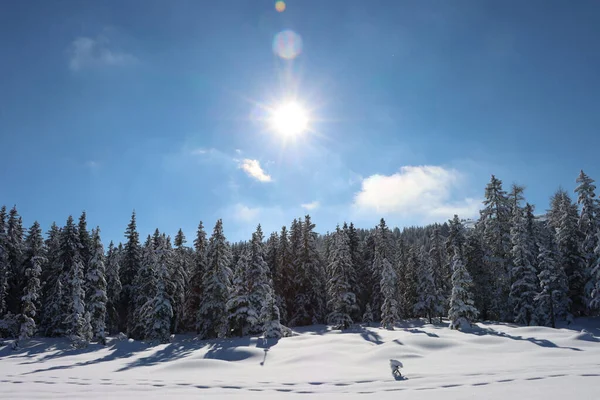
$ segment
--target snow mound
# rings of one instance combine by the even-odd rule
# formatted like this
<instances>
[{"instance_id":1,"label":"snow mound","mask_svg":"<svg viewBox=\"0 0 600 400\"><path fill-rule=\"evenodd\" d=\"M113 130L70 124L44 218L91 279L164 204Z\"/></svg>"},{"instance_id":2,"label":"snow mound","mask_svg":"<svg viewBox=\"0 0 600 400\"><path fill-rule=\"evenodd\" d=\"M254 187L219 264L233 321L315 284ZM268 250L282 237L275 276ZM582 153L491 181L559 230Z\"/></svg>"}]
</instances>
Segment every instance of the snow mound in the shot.
<instances>
[{"instance_id":1,"label":"snow mound","mask_svg":"<svg viewBox=\"0 0 600 400\"><path fill-rule=\"evenodd\" d=\"M578 341L582 341L599 342L600 344L600 339L596 337L590 332L586 331L588 330L583 329L581 332L570 337L571 340Z\"/></svg>"}]
</instances>

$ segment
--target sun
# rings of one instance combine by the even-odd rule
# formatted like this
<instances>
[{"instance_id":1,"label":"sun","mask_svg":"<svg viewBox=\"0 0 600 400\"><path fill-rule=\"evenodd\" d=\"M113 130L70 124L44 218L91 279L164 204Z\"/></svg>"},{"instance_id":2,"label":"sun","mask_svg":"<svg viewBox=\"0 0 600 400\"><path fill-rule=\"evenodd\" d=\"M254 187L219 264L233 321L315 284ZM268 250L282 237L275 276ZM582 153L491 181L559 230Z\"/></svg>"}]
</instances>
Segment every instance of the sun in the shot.
<instances>
[{"instance_id":1,"label":"sun","mask_svg":"<svg viewBox=\"0 0 600 400\"><path fill-rule=\"evenodd\" d=\"M295 102L288 102L277 107L272 111L270 120L272 128L281 135L288 136L295 136L304 132L308 129L309 119L308 115L304 108Z\"/></svg>"}]
</instances>

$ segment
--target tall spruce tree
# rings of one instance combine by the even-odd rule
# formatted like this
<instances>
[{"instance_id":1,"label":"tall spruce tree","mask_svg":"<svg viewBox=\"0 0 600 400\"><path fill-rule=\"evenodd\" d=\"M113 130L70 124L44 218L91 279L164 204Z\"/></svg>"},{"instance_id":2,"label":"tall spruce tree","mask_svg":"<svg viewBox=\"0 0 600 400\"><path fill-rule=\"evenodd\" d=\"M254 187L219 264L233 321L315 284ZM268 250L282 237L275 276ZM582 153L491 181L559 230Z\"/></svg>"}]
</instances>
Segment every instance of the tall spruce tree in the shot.
<instances>
[{"instance_id":1,"label":"tall spruce tree","mask_svg":"<svg viewBox=\"0 0 600 400\"><path fill-rule=\"evenodd\" d=\"M122 287L120 279L120 255L118 251L114 246L112 240L109 244L108 251L106 257L106 271L107 293L107 329L108 333L117 333L119 328L119 317L118 308L119 306Z\"/></svg>"},{"instance_id":2,"label":"tall spruce tree","mask_svg":"<svg viewBox=\"0 0 600 400\"><path fill-rule=\"evenodd\" d=\"M92 256L93 250L92 235L91 237L90 233L87 228L87 215L85 211L83 211L79 219L78 224L78 230L80 245L80 255L84 268L84 274L88 275L87 274L87 270Z\"/></svg>"},{"instance_id":3,"label":"tall spruce tree","mask_svg":"<svg viewBox=\"0 0 600 400\"><path fill-rule=\"evenodd\" d=\"M581 243L581 234L578 227L578 216L577 205L572 202L566 191L559 189L552 198L551 203L551 208L548 214L548 222L555 232L555 239L559 257L559 263L563 267L569 283L569 297L571 301L571 314L577 317L585 313L586 308L585 291L584 293L585 281L585 261L581 254L580 241Z\"/></svg>"},{"instance_id":4,"label":"tall spruce tree","mask_svg":"<svg viewBox=\"0 0 600 400\"><path fill-rule=\"evenodd\" d=\"M490 317L488 311L492 303L492 298L490 294L490 290L493 286L493 277L489 268L485 261L485 256L482 243L482 239L476 231L467 235L465 245L463 250L465 266L473 280L472 292L475 306L479 311L482 320L486 320Z\"/></svg>"},{"instance_id":5,"label":"tall spruce tree","mask_svg":"<svg viewBox=\"0 0 600 400\"><path fill-rule=\"evenodd\" d=\"M538 257L539 263L539 272L538 276L540 284L540 290L535 298L537 324L556 327L556 320L562 320L571 321L572 318L569 312L570 306L570 300L568 296L568 281L564 269L558 264L559 255L554 242L554 235L543 230L538 242L539 253Z\"/></svg>"},{"instance_id":6,"label":"tall spruce tree","mask_svg":"<svg viewBox=\"0 0 600 400\"><path fill-rule=\"evenodd\" d=\"M208 243L206 237L206 233L202 221L200 221L198 226L196 238L194 241L194 250L192 264L190 268L189 281L185 302L184 323L187 330L194 330L199 334L199 327L197 324L197 317L203 295L203 280L207 267L207 249Z\"/></svg>"},{"instance_id":7,"label":"tall spruce tree","mask_svg":"<svg viewBox=\"0 0 600 400\"><path fill-rule=\"evenodd\" d=\"M42 272L42 266L45 262L44 249L44 244L39 223L36 220L29 230L25 242L25 260L24 265L25 285L23 295L21 299L22 304L21 309L21 320L19 341L24 341L34 336L37 330L37 324L41 284L40 279Z\"/></svg>"},{"instance_id":8,"label":"tall spruce tree","mask_svg":"<svg viewBox=\"0 0 600 400\"><path fill-rule=\"evenodd\" d=\"M23 286L23 254L23 230L21 218L18 213L15 205L9 212L7 227L7 233L6 248L9 267L8 274L8 279L9 295L7 301L7 309L14 314L19 314L21 305L21 289Z\"/></svg>"},{"instance_id":9,"label":"tall spruce tree","mask_svg":"<svg viewBox=\"0 0 600 400\"><path fill-rule=\"evenodd\" d=\"M78 230L74 223L72 216L69 216L66 224L61 233L60 250L59 261L64 271L67 271L68 283L67 289L63 296L68 296L69 300L68 307L68 313L66 316L66 332L70 338L74 347L85 347L91 338L91 329L89 319L86 315L83 265L79 251L81 247L79 240Z\"/></svg>"},{"instance_id":10,"label":"tall spruce tree","mask_svg":"<svg viewBox=\"0 0 600 400\"><path fill-rule=\"evenodd\" d=\"M260 315L262 311L267 305L268 298L271 290L269 282L269 271L268 266L264 258L265 254L263 239L264 239L262 229L259 224L253 235L250 244L250 256L248 268L248 274L246 279L248 286L250 305L255 311L259 318L255 326L251 327L252 333L257 333L262 332L264 320L264 316Z\"/></svg>"},{"instance_id":11,"label":"tall spruce tree","mask_svg":"<svg viewBox=\"0 0 600 400\"><path fill-rule=\"evenodd\" d=\"M531 263L533 246L532 244L534 239L530 237L527 228L527 221L524 215L524 211L520 206L518 198L512 209L513 214L511 222L511 239L512 245L511 254L512 258L511 281L512 282L509 300L512 306L514 312L513 317L514 322L525 325L530 325L535 319L534 299L536 295L538 284L535 269ZM518 192L518 187L513 187L513 193Z\"/></svg>"},{"instance_id":12,"label":"tall spruce tree","mask_svg":"<svg viewBox=\"0 0 600 400\"><path fill-rule=\"evenodd\" d=\"M46 263L43 269L43 296L42 319L41 328L46 336L61 336L65 334L64 317L68 312L68 300L66 296L68 284L68 278L67 273L60 262L61 238L61 230L54 222L47 234L47 238L45 242L46 254Z\"/></svg>"},{"instance_id":13,"label":"tall spruce tree","mask_svg":"<svg viewBox=\"0 0 600 400\"><path fill-rule=\"evenodd\" d=\"M361 320L363 311L365 306L361 295L364 290L364 283L361 278L362 275L366 273L363 262L361 251L361 241L357 231L353 223L350 223L348 227L344 223L344 229L348 237L348 242L351 260L351 269L349 273L349 277L350 291L355 294L356 300L356 306L351 314L354 321L358 321Z\"/></svg>"},{"instance_id":14,"label":"tall spruce tree","mask_svg":"<svg viewBox=\"0 0 600 400\"><path fill-rule=\"evenodd\" d=\"M438 291L438 295L444 298L443 308L446 309L445 303L451 292L451 286L450 281L451 273L444 248L443 239L441 235L440 226L436 224L430 236L429 259L431 263L431 269L433 272L434 283Z\"/></svg>"},{"instance_id":15,"label":"tall spruce tree","mask_svg":"<svg viewBox=\"0 0 600 400\"><path fill-rule=\"evenodd\" d=\"M418 300L414 307L414 313L418 316L426 316L431 324L433 317L441 317L444 310L444 296L440 294L440 290L436 284L435 275L433 267L434 264L433 259L430 255L431 251L427 252L424 246L421 247L419 267L417 271L417 286ZM434 256L437 253L433 252Z\"/></svg>"},{"instance_id":16,"label":"tall spruce tree","mask_svg":"<svg viewBox=\"0 0 600 400\"><path fill-rule=\"evenodd\" d=\"M8 261L8 247L6 229L6 207L2 206L0 209L0 318L3 317L7 310L7 300L9 292L9 287L10 265Z\"/></svg>"},{"instance_id":17,"label":"tall spruce tree","mask_svg":"<svg viewBox=\"0 0 600 400\"><path fill-rule=\"evenodd\" d=\"M243 249L234 268L232 288L230 292L230 296L226 306L227 311L228 331L228 335L240 336L244 336L252 332L253 328L259 325L259 315L256 310L252 305L249 290L248 279L250 275L249 271L250 255L248 251Z\"/></svg>"},{"instance_id":18,"label":"tall spruce tree","mask_svg":"<svg viewBox=\"0 0 600 400\"><path fill-rule=\"evenodd\" d=\"M459 248L455 245L452 261L452 292L450 300L450 305L448 317L451 321L450 325L451 329L462 329L469 326L474 319L478 317L478 311L474 306L473 297L470 288L472 281L471 277L467 270L463 261L461 252Z\"/></svg>"},{"instance_id":19,"label":"tall spruce tree","mask_svg":"<svg viewBox=\"0 0 600 400\"><path fill-rule=\"evenodd\" d=\"M387 263L391 264L394 260L391 243L391 234L386 224L385 220L381 218L380 222L375 231L374 242L374 256L371 269L374 285L372 295L371 303L375 319L378 320L379 313L382 309L385 298L381 285L384 267ZM396 296L397 288L395 288L394 296ZM391 277L393 275L388 272L388 276ZM398 307L396 304L396 313ZM387 293L391 293L388 289Z\"/></svg>"},{"instance_id":20,"label":"tall spruce tree","mask_svg":"<svg viewBox=\"0 0 600 400\"><path fill-rule=\"evenodd\" d=\"M134 320L133 315L135 304L136 290L134 283L138 271L141 267L142 259L141 250L138 231L137 233L136 214L134 210L129 224L125 233L126 241L124 248L120 271L120 277L122 288L120 299L119 314L119 330L130 333L133 328L131 324Z\"/></svg>"},{"instance_id":21,"label":"tall spruce tree","mask_svg":"<svg viewBox=\"0 0 600 400\"><path fill-rule=\"evenodd\" d=\"M298 325L298 317L304 311L300 309L296 298L302 293L302 274L300 273L301 263L303 225L301 219L294 219L290 225L289 240L289 264L283 268L289 271L287 291L285 293L285 300L287 315L286 321L290 326Z\"/></svg>"},{"instance_id":22,"label":"tall spruce tree","mask_svg":"<svg viewBox=\"0 0 600 400\"><path fill-rule=\"evenodd\" d=\"M316 238L317 234L314 231L315 226L312 222L310 216L306 215L302 225L300 248L296 252L296 263L295 284L296 294L294 304L295 311L289 323L294 326L310 325L319 323L324 320L325 309L324 300L325 287L324 283L325 277L324 269L321 263L320 255L317 250ZM292 247L296 244L293 239L292 242ZM292 239L294 238L294 234L292 232Z\"/></svg>"},{"instance_id":23,"label":"tall spruce tree","mask_svg":"<svg viewBox=\"0 0 600 400\"><path fill-rule=\"evenodd\" d=\"M172 266L171 277L173 292L172 297L173 319L173 330L178 333L184 319L185 299L186 290L188 286L188 272L190 269L190 257L187 248L185 247L186 239L181 229L180 228L174 240L175 248Z\"/></svg>"},{"instance_id":24,"label":"tall spruce tree","mask_svg":"<svg viewBox=\"0 0 600 400\"><path fill-rule=\"evenodd\" d=\"M291 245L289 239L289 235L286 227L283 225L279 238L277 269L273 277L275 293L275 300L279 309L281 321L287 324L288 318L288 308L291 303L289 296L293 286L293 263Z\"/></svg>"},{"instance_id":25,"label":"tall spruce tree","mask_svg":"<svg viewBox=\"0 0 600 400\"><path fill-rule=\"evenodd\" d=\"M170 266L171 260L171 247L167 237L164 235L155 235L151 248L152 256L149 261L151 264L149 265L148 286L153 288L152 294L142 307L140 312L143 323L143 337L145 340L154 341L161 343L168 343L170 339L171 320L173 316L172 300L169 294L174 291L174 284L170 277L172 267Z\"/></svg>"},{"instance_id":26,"label":"tall spruce tree","mask_svg":"<svg viewBox=\"0 0 600 400\"><path fill-rule=\"evenodd\" d=\"M409 246L406 250L407 252L405 260L406 264L405 265L404 274L402 278L403 283L402 288L403 289L402 298L403 303L401 308L403 317L415 317L414 310L414 306L419 302L418 283L418 272L420 268L420 263L418 251L414 246Z\"/></svg>"},{"instance_id":27,"label":"tall spruce tree","mask_svg":"<svg viewBox=\"0 0 600 400\"><path fill-rule=\"evenodd\" d=\"M386 257L381 257L381 275L380 288L383 300L381 307L381 326L384 328L393 330L395 325L399 318L397 295L397 275L392 265ZM376 255L376 258L381 256Z\"/></svg>"},{"instance_id":28,"label":"tall spruce tree","mask_svg":"<svg viewBox=\"0 0 600 400\"><path fill-rule=\"evenodd\" d=\"M502 181L493 176L485 191L484 207L480 212L480 218L477 224L477 229L482 236L485 254L485 262L493 278L492 286L489 291L491 300L488 312L488 317L505 321L512 319L512 313L508 305L508 300L510 289L509 268L511 243L510 242L510 228L511 206L506 193L502 187ZM460 249L462 257L462 249Z\"/></svg>"},{"instance_id":29,"label":"tall spruce tree","mask_svg":"<svg viewBox=\"0 0 600 400\"><path fill-rule=\"evenodd\" d=\"M351 315L355 312L356 307L356 296L352 289L351 283L353 272L353 267L350 249L350 241L346 230L340 229L338 226L334 235L334 244L330 256L328 269L331 275L328 284L328 294L329 302L328 307L330 312L327 318L328 324L332 325L334 329L345 329L351 326L353 322Z\"/></svg>"},{"instance_id":30,"label":"tall spruce tree","mask_svg":"<svg viewBox=\"0 0 600 400\"><path fill-rule=\"evenodd\" d=\"M207 257L208 262L206 271L203 279L204 285L203 295L197 317L197 322L200 329L200 333L203 338L211 338L222 337L226 335L227 326L226 303L229 297L231 288L232 272L230 268L231 258L231 251L223 233L223 229L222 220L218 219L208 244Z\"/></svg>"},{"instance_id":31,"label":"tall spruce tree","mask_svg":"<svg viewBox=\"0 0 600 400\"><path fill-rule=\"evenodd\" d=\"M91 242L91 257L88 266L86 279L88 286L86 298L86 303L87 309L90 315L90 320L92 331L92 340L102 344L106 344L106 328L107 306L108 299L107 294L107 287L104 248L100 236L100 229L98 227L92 231Z\"/></svg>"},{"instance_id":32,"label":"tall spruce tree","mask_svg":"<svg viewBox=\"0 0 600 400\"><path fill-rule=\"evenodd\" d=\"M158 248L161 244L162 238L158 229L156 229L153 236L148 235L142 249L141 266L138 270L132 286L134 288L133 309L130 320L128 323L129 327L128 331L130 336L135 339L142 340L147 334L147 322L149 317L148 312L148 305L155 296L157 287L158 277L157 266L158 262L156 258L158 254Z\"/></svg>"},{"instance_id":33,"label":"tall spruce tree","mask_svg":"<svg viewBox=\"0 0 600 400\"><path fill-rule=\"evenodd\" d=\"M599 220L600 216L598 203L598 199L596 198L594 180L581 171L576 181L578 185L575 190L578 196L577 201L581 210L579 215L578 226L581 237L581 253L584 262L585 296L588 303L595 283L592 271L594 270L598 257L595 250L599 243L598 238L600 231Z\"/></svg>"}]
</instances>

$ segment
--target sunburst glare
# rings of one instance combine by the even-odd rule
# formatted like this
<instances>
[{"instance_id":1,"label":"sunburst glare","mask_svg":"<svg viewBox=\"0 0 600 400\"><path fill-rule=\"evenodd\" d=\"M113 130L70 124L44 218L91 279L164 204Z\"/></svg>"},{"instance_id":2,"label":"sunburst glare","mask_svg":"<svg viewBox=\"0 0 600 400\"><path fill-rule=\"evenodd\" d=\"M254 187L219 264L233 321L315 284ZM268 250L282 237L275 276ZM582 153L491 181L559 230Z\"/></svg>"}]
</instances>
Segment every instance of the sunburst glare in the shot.
<instances>
[{"instance_id":1,"label":"sunburst glare","mask_svg":"<svg viewBox=\"0 0 600 400\"><path fill-rule=\"evenodd\" d=\"M271 112L270 121L272 129L278 133L285 136L295 136L304 132L308 129L309 121L309 117L305 109L301 105L294 101L291 101L274 108Z\"/></svg>"}]
</instances>

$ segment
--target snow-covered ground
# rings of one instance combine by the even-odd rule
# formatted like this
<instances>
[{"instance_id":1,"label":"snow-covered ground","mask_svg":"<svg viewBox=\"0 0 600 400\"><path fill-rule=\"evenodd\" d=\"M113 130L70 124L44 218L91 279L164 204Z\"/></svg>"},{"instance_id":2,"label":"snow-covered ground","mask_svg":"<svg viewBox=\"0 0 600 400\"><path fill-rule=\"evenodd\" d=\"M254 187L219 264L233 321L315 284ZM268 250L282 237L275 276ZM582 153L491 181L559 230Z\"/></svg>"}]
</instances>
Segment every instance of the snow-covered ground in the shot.
<instances>
[{"instance_id":1,"label":"snow-covered ground","mask_svg":"<svg viewBox=\"0 0 600 400\"><path fill-rule=\"evenodd\" d=\"M313 396L330 399L364 398L447 399L565 399L597 399L600 395L600 319L585 319L568 328L519 327L505 324L480 324L469 333L452 331L445 325L431 325L418 321L407 322L390 331L374 328L357 328L348 333L332 332L322 325L299 329L296 336L268 342L256 337L227 340L199 341L190 336L178 336L172 344L153 346L138 342L111 340L106 347L93 345L83 350L71 350L64 340L54 339L33 340L21 350L12 351L9 345L0 348L0 399L27 398L74 398L78 399L157 398L271 398ZM402 379L395 380L389 366L392 359L404 364Z\"/></svg>"}]
</instances>

